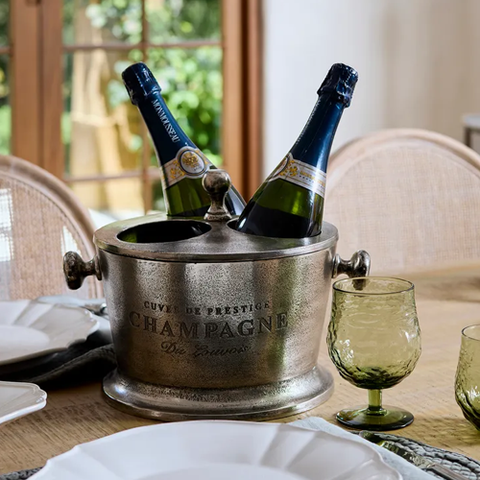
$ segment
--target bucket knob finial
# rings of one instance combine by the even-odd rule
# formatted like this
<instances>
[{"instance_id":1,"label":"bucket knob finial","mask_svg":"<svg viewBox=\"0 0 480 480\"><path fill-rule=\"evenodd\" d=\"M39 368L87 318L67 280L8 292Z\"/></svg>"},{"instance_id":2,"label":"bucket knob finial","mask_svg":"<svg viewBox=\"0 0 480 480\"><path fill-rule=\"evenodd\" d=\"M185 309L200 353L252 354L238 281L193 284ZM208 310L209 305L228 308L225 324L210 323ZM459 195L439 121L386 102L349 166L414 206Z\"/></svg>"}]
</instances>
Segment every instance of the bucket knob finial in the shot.
<instances>
[{"instance_id":1,"label":"bucket knob finial","mask_svg":"<svg viewBox=\"0 0 480 480\"><path fill-rule=\"evenodd\" d=\"M101 270L98 264L98 259L96 256L91 260L87 262L84 261L77 252L69 251L63 256L63 265L64 273L67 284L70 289L75 290L80 288L85 278L91 275L95 275L98 280L102 280Z\"/></svg>"},{"instance_id":2,"label":"bucket knob finial","mask_svg":"<svg viewBox=\"0 0 480 480\"><path fill-rule=\"evenodd\" d=\"M210 169L203 178L202 183L204 188L210 196L211 204L207 212L203 218L207 221L229 221L232 217L225 205L225 197L231 185L230 177L226 171L219 169Z\"/></svg>"}]
</instances>

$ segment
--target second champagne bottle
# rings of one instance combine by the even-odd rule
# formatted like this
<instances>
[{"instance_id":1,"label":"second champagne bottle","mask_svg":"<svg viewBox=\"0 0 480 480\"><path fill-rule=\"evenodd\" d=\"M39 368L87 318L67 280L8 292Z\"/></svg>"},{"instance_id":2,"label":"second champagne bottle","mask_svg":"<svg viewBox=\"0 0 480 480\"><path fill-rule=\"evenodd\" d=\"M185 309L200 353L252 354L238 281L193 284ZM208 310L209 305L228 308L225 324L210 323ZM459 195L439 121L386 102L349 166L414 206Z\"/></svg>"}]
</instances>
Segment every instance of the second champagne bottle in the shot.
<instances>
[{"instance_id":1,"label":"second champagne bottle","mask_svg":"<svg viewBox=\"0 0 480 480\"><path fill-rule=\"evenodd\" d=\"M237 223L237 231L262 236L288 238L300 238L318 235L321 232L327 164L334 136L344 109L349 106L358 75L354 69L344 64L333 64L318 92L318 100L302 132L288 154L260 187L246 206Z\"/></svg>"},{"instance_id":2,"label":"second champagne bottle","mask_svg":"<svg viewBox=\"0 0 480 480\"><path fill-rule=\"evenodd\" d=\"M137 106L145 122L153 142L162 174L162 182L164 197L168 215L175 217L195 217L204 216L210 205L210 199L202 185L202 179L209 168L215 168L207 158L195 145L180 127L169 110L161 94L161 88L148 67L143 63L138 63L130 66L121 74L133 105ZM227 194L226 205L232 215L240 215L246 203L236 189L232 186Z\"/></svg>"}]
</instances>

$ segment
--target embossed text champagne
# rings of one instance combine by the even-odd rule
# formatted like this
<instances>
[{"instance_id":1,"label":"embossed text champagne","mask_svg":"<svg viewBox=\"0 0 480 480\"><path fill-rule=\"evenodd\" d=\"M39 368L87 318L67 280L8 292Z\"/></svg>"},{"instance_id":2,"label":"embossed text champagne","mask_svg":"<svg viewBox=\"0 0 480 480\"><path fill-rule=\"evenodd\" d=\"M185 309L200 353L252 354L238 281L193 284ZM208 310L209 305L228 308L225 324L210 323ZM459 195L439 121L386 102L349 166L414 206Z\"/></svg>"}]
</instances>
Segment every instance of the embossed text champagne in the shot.
<instances>
[{"instance_id":1,"label":"embossed text champagne","mask_svg":"<svg viewBox=\"0 0 480 480\"><path fill-rule=\"evenodd\" d=\"M240 217L236 229L245 233L272 237L295 238L314 236L321 232L327 163L334 136L344 109L349 106L358 75L354 69L344 64L333 64L318 92L319 98L307 123L291 150L260 187L249 202Z\"/></svg>"},{"instance_id":2,"label":"embossed text champagne","mask_svg":"<svg viewBox=\"0 0 480 480\"><path fill-rule=\"evenodd\" d=\"M161 88L151 72L144 63L137 63L129 67L121 74L133 104L137 106L146 124L152 139L162 173L162 182L164 197L168 215L176 217L190 217L203 216L210 205L210 199L202 185L202 179L207 170L215 167L182 130L169 110L161 94ZM245 205L244 199L232 186L226 197L226 204L231 214L236 215L240 214Z\"/></svg>"}]
</instances>

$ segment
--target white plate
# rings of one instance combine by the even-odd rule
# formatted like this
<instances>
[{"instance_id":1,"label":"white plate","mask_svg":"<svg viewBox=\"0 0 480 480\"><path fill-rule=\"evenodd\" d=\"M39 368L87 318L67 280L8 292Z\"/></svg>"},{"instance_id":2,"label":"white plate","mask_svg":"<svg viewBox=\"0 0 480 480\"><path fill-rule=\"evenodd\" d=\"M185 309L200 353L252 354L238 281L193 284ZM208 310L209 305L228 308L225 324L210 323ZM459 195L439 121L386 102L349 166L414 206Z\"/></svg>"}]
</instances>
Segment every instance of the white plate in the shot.
<instances>
[{"instance_id":1,"label":"white plate","mask_svg":"<svg viewBox=\"0 0 480 480\"><path fill-rule=\"evenodd\" d=\"M36 385L31 383L9 382L0 381L0 424L10 421L41 409L46 405L47 394Z\"/></svg>"},{"instance_id":2,"label":"white plate","mask_svg":"<svg viewBox=\"0 0 480 480\"><path fill-rule=\"evenodd\" d=\"M38 297L36 300L40 302L68 306L80 307L89 310L99 322L99 330L102 334L106 342L112 342L111 332L111 328L107 313L102 313L99 315L95 315L95 312L105 305L105 298L95 299L81 299L66 295L55 295L53 296L46 296Z\"/></svg>"},{"instance_id":3,"label":"white plate","mask_svg":"<svg viewBox=\"0 0 480 480\"><path fill-rule=\"evenodd\" d=\"M104 306L106 301L105 298L83 299L67 295L53 295L49 296L42 296L37 298L36 301L47 303L70 306L85 308L91 311L91 313L98 313L97 311L101 309L102 306Z\"/></svg>"},{"instance_id":4,"label":"white plate","mask_svg":"<svg viewBox=\"0 0 480 480\"><path fill-rule=\"evenodd\" d=\"M98 320L87 310L80 308L55 305L27 300L0 302L0 365L4 365L33 358L50 353L64 350L74 343L85 340L89 334L98 329Z\"/></svg>"},{"instance_id":5,"label":"white plate","mask_svg":"<svg viewBox=\"0 0 480 480\"><path fill-rule=\"evenodd\" d=\"M400 474L384 463L380 455L368 445L322 432L308 430L284 424L223 421L197 421L156 425L132 429L75 447L71 451L47 461L46 466L31 478L37 480L122 480L278 480L348 480L401 480Z\"/></svg>"}]
</instances>

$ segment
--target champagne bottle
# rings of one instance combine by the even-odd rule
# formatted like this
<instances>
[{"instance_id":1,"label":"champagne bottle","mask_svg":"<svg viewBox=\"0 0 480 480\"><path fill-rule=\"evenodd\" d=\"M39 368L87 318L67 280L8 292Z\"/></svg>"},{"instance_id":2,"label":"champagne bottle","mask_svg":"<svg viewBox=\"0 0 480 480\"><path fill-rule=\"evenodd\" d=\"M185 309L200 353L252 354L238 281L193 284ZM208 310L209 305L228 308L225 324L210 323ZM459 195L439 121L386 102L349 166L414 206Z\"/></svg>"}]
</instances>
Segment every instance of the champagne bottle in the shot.
<instances>
[{"instance_id":1,"label":"champagne bottle","mask_svg":"<svg viewBox=\"0 0 480 480\"><path fill-rule=\"evenodd\" d=\"M161 95L161 88L148 67L143 63L137 63L128 67L122 74L123 80L133 104L137 106L146 124L153 142L161 172L164 197L168 215L175 217L193 217L204 216L210 205L210 199L202 185L202 179L208 168L216 168L188 137L178 124L170 111ZM239 215L246 204L243 199L232 185L226 197L226 206L232 215Z\"/></svg>"},{"instance_id":2,"label":"champagne bottle","mask_svg":"<svg viewBox=\"0 0 480 480\"><path fill-rule=\"evenodd\" d=\"M321 232L327 164L334 136L344 109L349 106L358 75L354 69L344 64L333 64L318 92L318 100L303 130L288 154L258 189L241 214L237 224L237 231L263 236L289 238L299 238L317 235Z\"/></svg>"}]
</instances>

